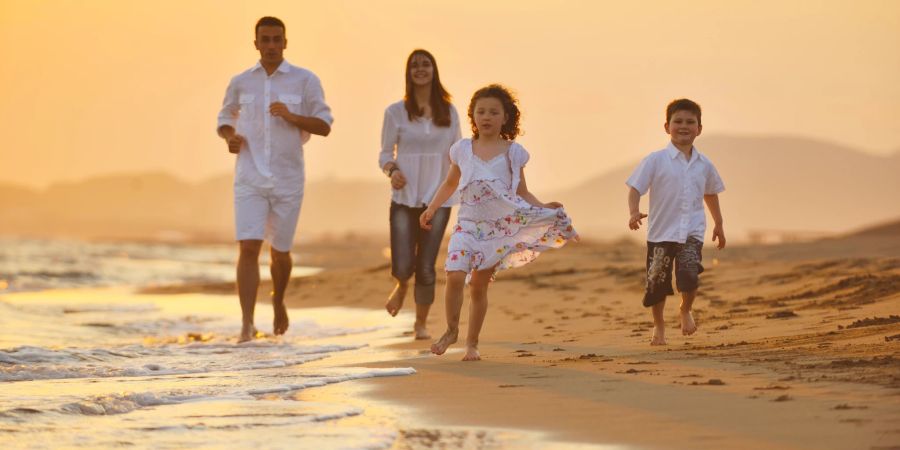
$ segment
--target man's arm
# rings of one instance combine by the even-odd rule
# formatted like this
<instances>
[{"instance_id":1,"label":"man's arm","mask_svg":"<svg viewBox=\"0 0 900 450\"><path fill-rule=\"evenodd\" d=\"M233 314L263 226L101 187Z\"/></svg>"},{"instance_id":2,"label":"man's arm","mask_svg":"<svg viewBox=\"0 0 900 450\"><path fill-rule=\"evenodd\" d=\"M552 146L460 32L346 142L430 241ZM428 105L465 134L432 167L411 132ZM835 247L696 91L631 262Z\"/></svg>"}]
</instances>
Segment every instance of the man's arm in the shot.
<instances>
[{"instance_id":1,"label":"man's arm","mask_svg":"<svg viewBox=\"0 0 900 450\"><path fill-rule=\"evenodd\" d=\"M712 241L718 241L717 246L718 249L723 249L726 244L726 240L723 227L723 219L720 208L718 196L716 193L712 195L704 195L704 200L709 210L714 222L713 236Z\"/></svg>"},{"instance_id":2,"label":"man's arm","mask_svg":"<svg viewBox=\"0 0 900 450\"><path fill-rule=\"evenodd\" d=\"M291 113L286 105L281 102L275 102L270 105L270 113L276 117L280 117L297 128L315 135L326 136L330 133L331 129L330 125L323 120L316 117L311 117L303 116Z\"/></svg>"}]
</instances>

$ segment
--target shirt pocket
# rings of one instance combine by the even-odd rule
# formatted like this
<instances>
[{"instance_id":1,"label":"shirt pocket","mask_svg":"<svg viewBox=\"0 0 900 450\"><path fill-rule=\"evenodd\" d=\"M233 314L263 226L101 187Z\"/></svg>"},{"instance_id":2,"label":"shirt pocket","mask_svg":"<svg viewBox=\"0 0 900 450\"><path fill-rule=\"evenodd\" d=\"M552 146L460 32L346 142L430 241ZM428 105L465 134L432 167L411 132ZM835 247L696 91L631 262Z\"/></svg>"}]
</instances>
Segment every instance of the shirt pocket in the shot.
<instances>
[{"instance_id":1,"label":"shirt pocket","mask_svg":"<svg viewBox=\"0 0 900 450\"><path fill-rule=\"evenodd\" d=\"M253 120L255 113L255 95L251 94L241 94L239 97L240 113L239 118L246 120Z\"/></svg>"},{"instance_id":2,"label":"shirt pocket","mask_svg":"<svg viewBox=\"0 0 900 450\"><path fill-rule=\"evenodd\" d=\"M279 94L278 98L280 102L284 103L287 107L290 112L294 114L301 115L302 99L302 95L292 94Z\"/></svg>"}]
</instances>

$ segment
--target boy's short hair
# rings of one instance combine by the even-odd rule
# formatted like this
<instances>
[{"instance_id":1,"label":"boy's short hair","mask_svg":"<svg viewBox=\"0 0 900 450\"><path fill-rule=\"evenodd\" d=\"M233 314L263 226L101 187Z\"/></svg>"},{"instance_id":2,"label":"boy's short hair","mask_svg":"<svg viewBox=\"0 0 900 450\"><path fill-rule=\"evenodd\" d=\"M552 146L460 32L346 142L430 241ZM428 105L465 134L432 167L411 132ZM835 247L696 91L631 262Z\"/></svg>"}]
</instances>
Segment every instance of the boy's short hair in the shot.
<instances>
[{"instance_id":1,"label":"boy's short hair","mask_svg":"<svg viewBox=\"0 0 900 450\"><path fill-rule=\"evenodd\" d=\"M676 111L687 111L695 114L699 125L703 125L701 118L702 114L700 105L693 101L685 98L677 99L669 103L666 109L666 123L668 124L672 116Z\"/></svg>"},{"instance_id":2,"label":"boy's short hair","mask_svg":"<svg viewBox=\"0 0 900 450\"><path fill-rule=\"evenodd\" d=\"M258 35L258 31L260 27L265 26L274 26L281 27L286 35L286 28L283 22L279 19L275 17L269 16L265 16L258 20L255 26L254 36Z\"/></svg>"}]
</instances>

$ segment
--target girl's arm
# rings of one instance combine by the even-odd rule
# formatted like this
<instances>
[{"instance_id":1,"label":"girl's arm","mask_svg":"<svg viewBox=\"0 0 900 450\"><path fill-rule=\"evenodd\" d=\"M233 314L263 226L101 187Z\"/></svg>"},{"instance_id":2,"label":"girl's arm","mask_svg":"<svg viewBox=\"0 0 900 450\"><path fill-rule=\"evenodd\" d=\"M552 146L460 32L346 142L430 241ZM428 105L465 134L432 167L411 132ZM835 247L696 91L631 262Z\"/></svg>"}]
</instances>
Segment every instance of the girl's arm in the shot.
<instances>
[{"instance_id":1,"label":"girl's arm","mask_svg":"<svg viewBox=\"0 0 900 450\"><path fill-rule=\"evenodd\" d=\"M458 165L451 162L446 179L436 192L434 197L428 207L420 216L419 221L421 228L427 230L431 230L431 220L436 210L442 206L450 197L455 191L457 187L461 176L461 172Z\"/></svg>"},{"instance_id":2,"label":"girl's arm","mask_svg":"<svg viewBox=\"0 0 900 450\"><path fill-rule=\"evenodd\" d=\"M516 191L517 195L533 206L552 209L560 208L564 205L558 202L543 203L533 194L528 190L524 170L524 166L520 170L520 181Z\"/></svg>"}]
</instances>

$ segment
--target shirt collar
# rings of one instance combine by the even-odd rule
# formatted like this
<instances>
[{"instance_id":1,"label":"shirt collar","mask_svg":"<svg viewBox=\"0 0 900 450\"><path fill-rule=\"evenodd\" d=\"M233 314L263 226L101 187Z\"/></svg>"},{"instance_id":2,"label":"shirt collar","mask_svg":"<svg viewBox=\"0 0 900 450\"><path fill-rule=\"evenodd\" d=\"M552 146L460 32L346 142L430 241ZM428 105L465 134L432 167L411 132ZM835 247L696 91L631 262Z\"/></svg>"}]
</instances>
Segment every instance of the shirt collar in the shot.
<instances>
[{"instance_id":1,"label":"shirt collar","mask_svg":"<svg viewBox=\"0 0 900 450\"><path fill-rule=\"evenodd\" d=\"M674 159L683 153L671 142L669 142L666 148L667 155L672 159ZM698 159L702 156L696 146L692 146L692 154L691 159L688 163L692 162Z\"/></svg>"},{"instance_id":2,"label":"shirt collar","mask_svg":"<svg viewBox=\"0 0 900 450\"><path fill-rule=\"evenodd\" d=\"M277 72L288 73L290 72L290 65L285 58L276 70ZM251 69L251 71L256 71L264 68L258 60L257 62Z\"/></svg>"}]
</instances>

